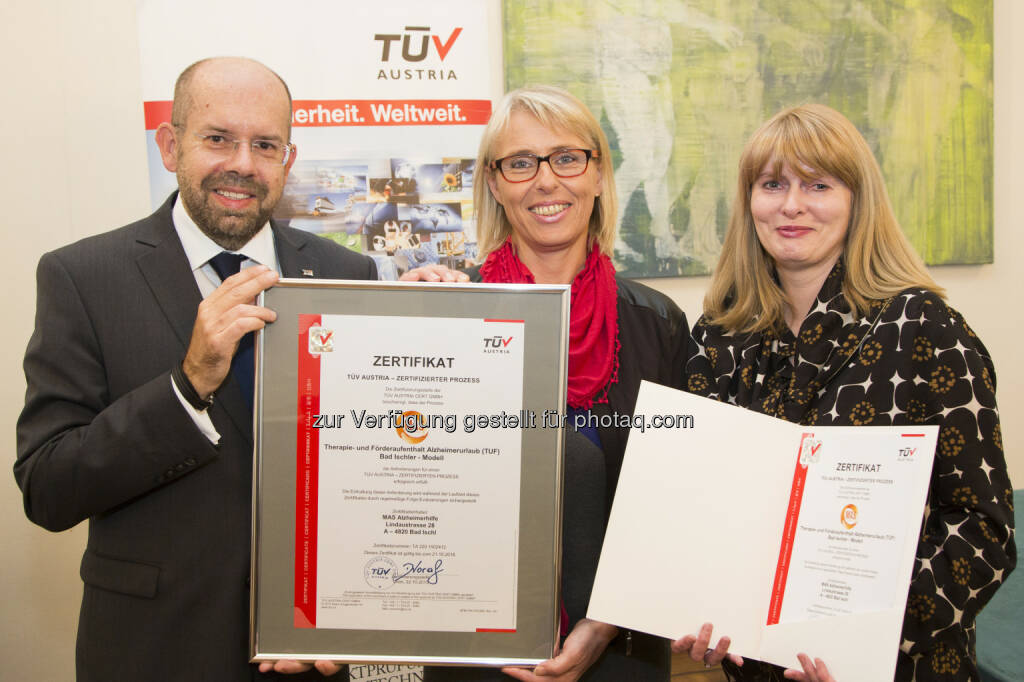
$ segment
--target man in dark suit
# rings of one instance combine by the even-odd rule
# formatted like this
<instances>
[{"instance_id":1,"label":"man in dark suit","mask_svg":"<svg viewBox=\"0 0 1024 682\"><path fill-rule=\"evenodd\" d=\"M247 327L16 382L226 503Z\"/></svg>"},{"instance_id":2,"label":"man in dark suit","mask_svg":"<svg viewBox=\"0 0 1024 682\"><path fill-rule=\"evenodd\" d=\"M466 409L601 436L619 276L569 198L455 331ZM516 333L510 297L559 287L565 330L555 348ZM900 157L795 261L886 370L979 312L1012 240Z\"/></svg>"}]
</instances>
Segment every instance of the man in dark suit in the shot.
<instances>
[{"instance_id":1,"label":"man in dark suit","mask_svg":"<svg viewBox=\"0 0 1024 682\"><path fill-rule=\"evenodd\" d=\"M18 455L14 469L29 519L55 532L89 519L88 544L80 567L84 588L77 643L78 680L254 680L264 675L247 661L252 452L251 334L276 318L274 311L255 305L254 298L282 275L373 280L377 273L372 261L320 238L273 223L269 217L281 194L296 152L290 141L291 98L283 81L263 65L246 59L224 58L201 61L183 72L176 86L172 120L155 134L165 166L177 175L179 191L150 217L43 255L38 270L36 326L26 353L27 396L17 429ZM279 661L275 670L302 673L308 666ZM317 664L325 672L337 672L337 666ZM262 664L268 678L277 674Z\"/></svg>"}]
</instances>

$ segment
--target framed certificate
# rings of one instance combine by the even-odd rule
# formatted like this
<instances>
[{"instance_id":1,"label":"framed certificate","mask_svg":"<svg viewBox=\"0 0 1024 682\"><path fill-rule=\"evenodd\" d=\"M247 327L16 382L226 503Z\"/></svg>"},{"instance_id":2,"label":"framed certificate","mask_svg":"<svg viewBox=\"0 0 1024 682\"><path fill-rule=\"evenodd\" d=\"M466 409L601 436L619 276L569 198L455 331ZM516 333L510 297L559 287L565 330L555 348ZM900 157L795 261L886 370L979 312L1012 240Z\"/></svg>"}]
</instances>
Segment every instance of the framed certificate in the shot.
<instances>
[{"instance_id":1,"label":"framed certificate","mask_svg":"<svg viewBox=\"0 0 1024 682\"><path fill-rule=\"evenodd\" d=\"M258 337L252 559L251 643L253 660L283 659L481 665L531 665L552 657L558 634L563 425L566 394L569 292L568 286L449 284L284 280L261 296L261 302L278 316Z\"/></svg>"}]
</instances>

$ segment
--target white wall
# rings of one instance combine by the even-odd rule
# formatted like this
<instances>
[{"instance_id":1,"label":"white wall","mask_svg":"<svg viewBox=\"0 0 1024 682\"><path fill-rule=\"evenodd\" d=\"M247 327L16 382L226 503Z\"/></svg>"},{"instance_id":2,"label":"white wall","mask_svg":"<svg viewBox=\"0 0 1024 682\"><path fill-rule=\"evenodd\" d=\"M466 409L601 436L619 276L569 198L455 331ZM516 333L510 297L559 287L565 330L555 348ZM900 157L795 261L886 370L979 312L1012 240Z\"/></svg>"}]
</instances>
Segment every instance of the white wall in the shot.
<instances>
[{"instance_id":1,"label":"white wall","mask_svg":"<svg viewBox=\"0 0 1024 682\"><path fill-rule=\"evenodd\" d=\"M8 428L6 462L15 461L13 428L23 400L24 382L20 362L33 325L35 264L42 253L83 236L110 229L149 213L134 0L75 1L39 0L34 3L11 1L0 4L0 53L6 97L2 108L0 189L7 235L0 262L10 293L6 295L7 331L0 339L0 415ZM1015 390L1024 383L1024 364L1014 349L1024 336L1024 324L1013 296L1024 288L1020 273L1024 242L1024 226L1015 205L1024 183L1024 133L1020 132L1024 102L1024 83L1016 69L1024 60L1024 4L1014 0L995 0L995 26L995 217L996 263L988 266L936 268L934 274L989 347L997 366L1005 443L1015 485L1024 487L1024 455L1021 451L1024 401ZM7 520L0 530L0 544L6 557L0 583L0 678L73 680L74 637L81 586L77 573L85 528L54 536L31 525L23 516L20 494L10 475L0 478L0 511ZM675 298L692 319L696 319L706 278L649 281ZM174 661L153 661L154 665L174 665Z\"/></svg>"}]
</instances>

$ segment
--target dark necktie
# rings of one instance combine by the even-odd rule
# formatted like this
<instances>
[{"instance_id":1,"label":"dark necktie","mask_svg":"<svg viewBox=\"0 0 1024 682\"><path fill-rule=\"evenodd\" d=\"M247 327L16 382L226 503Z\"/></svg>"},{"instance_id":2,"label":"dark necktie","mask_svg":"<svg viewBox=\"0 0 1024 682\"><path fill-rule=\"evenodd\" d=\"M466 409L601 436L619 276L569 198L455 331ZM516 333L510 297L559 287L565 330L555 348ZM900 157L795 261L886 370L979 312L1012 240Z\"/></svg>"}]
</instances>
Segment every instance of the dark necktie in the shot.
<instances>
[{"instance_id":1,"label":"dark necktie","mask_svg":"<svg viewBox=\"0 0 1024 682\"><path fill-rule=\"evenodd\" d=\"M232 373L240 387L247 404L251 410L253 404L254 382L254 333L248 333L242 337L237 350L232 360ZM220 278L222 282L230 276L239 272L241 264L247 257L243 255L223 252L212 258L208 261Z\"/></svg>"}]
</instances>

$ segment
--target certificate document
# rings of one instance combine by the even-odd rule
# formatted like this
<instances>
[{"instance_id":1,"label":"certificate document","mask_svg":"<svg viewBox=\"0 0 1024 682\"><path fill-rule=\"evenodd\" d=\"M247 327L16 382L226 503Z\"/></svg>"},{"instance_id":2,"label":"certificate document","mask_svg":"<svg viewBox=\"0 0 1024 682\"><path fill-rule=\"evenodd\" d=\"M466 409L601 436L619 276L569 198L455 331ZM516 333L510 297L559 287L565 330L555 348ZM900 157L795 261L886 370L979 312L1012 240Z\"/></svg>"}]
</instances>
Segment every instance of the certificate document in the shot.
<instances>
[{"instance_id":1,"label":"certificate document","mask_svg":"<svg viewBox=\"0 0 1024 682\"><path fill-rule=\"evenodd\" d=\"M559 635L563 429L567 386L569 286L283 280L262 294L260 302L277 313L277 320L260 331L256 345L250 646L253 661L289 659L381 664L527 666L552 658Z\"/></svg>"},{"instance_id":2,"label":"certificate document","mask_svg":"<svg viewBox=\"0 0 1024 682\"><path fill-rule=\"evenodd\" d=\"M818 617L878 611L906 601L907 585L902 584L902 571L916 546L918 529L902 520L920 517L922 509L908 508L908 494L917 492L924 472L926 486L934 448L924 453L922 445L928 434L913 428L826 427L800 430L799 444L773 588L767 624L797 622Z\"/></svg>"},{"instance_id":3,"label":"certificate document","mask_svg":"<svg viewBox=\"0 0 1024 682\"><path fill-rule=\"evenodd\" d=\"M812 427L789 423L737 407L644 382L636 405L637 414L671 414L688 428L634 430L630 436L588 614L592 618L673 638L697 631L704 622L714 623L716 637L730 635L732 653L799 669L798 651L824 659L837 679L891 679L894 672L904 612L930 476L938 426ZM666 580L655 581L642 578L651 567Z\"/></svg>"},{"instance_id":4,"label":"certificate document","mask_svg":"<svg viewBox=\"0 0 1024 682\"><path fill-rule=\"evenodd\" d=\"M393 629L466 632L515 630L516 624L516 575L520 504L521 429L531 427L522 408L524 320L419 317L411 334L408 318L393 316L299 314L298 399L295 587L296 627L322 628Z\"/></svg>"}]
</instances>

